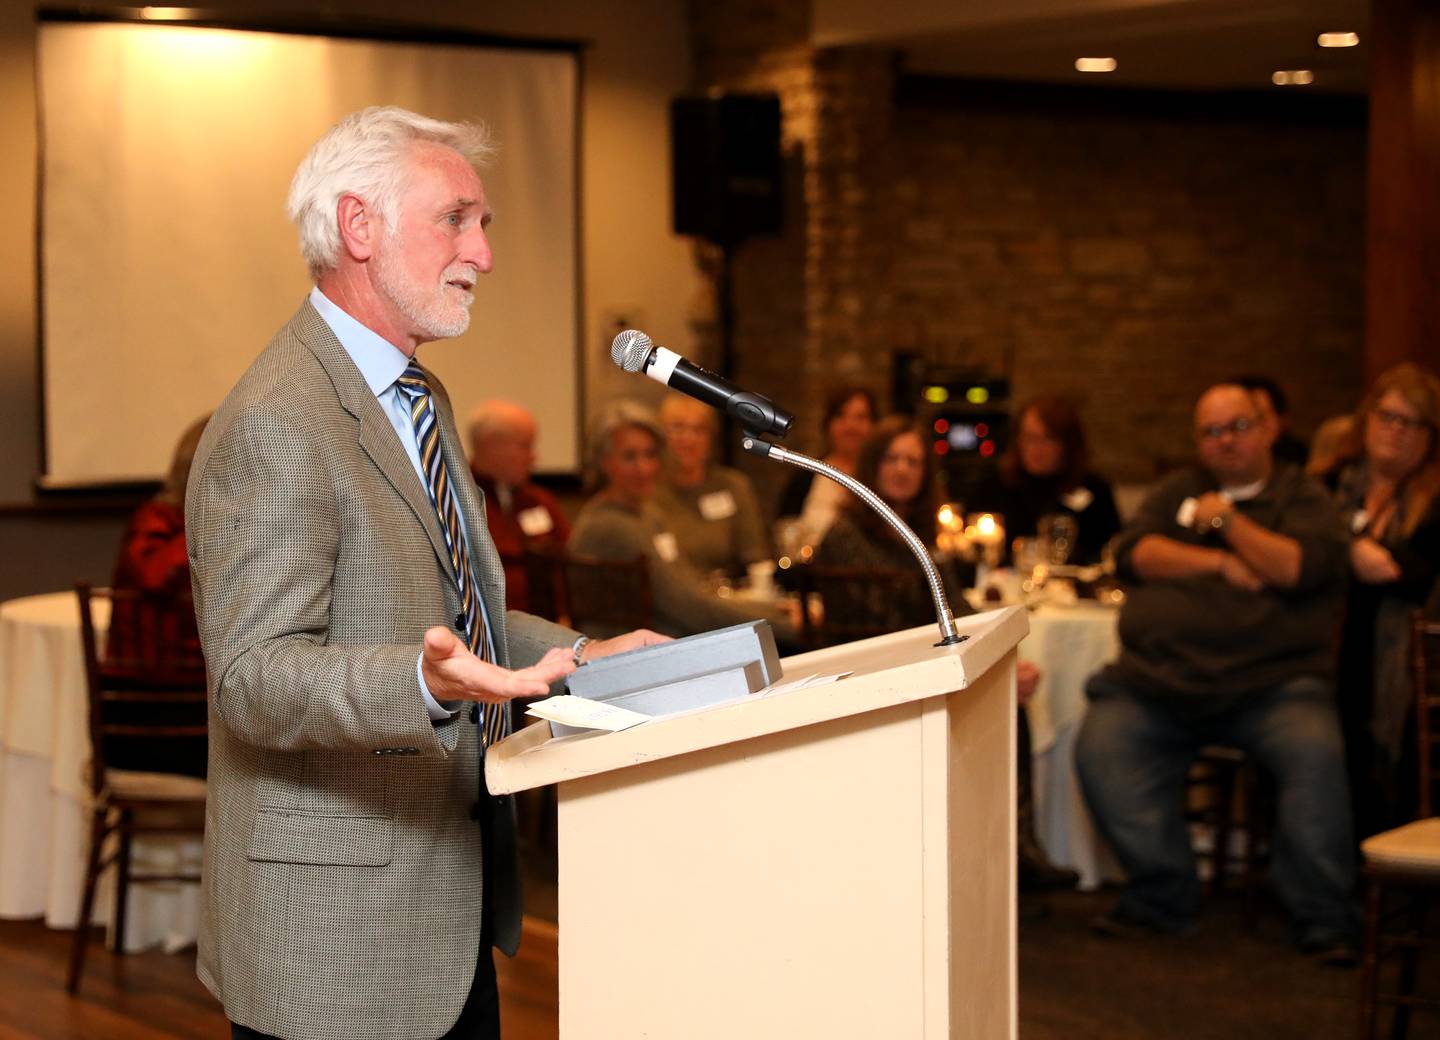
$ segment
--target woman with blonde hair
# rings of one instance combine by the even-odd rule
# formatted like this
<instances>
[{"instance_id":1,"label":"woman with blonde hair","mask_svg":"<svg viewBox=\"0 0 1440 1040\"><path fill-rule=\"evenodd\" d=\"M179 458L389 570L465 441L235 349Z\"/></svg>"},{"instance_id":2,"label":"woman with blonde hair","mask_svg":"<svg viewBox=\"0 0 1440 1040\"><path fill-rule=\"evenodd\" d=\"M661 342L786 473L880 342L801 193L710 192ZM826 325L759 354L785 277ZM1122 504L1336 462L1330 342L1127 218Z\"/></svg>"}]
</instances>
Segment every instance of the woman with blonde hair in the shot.
<instances>
[{"instance_id":1,"label":"woman with blonde hair","mask_svg":"<svg viewBox=\"0 0 1440 1040\"><path fill-rule=\"evenodd\" d=\"M1340 653L1340 706L1359 838L1410 819L1415 785L1405 780L1413 766L1412 689L1408 672L1410 615L1431 597L1440 568L1440 378L1407 362L1383 372L1356 411L1353 424L1326 478L1349 525L1352 580Z\"/></svg>"}]
</instances>

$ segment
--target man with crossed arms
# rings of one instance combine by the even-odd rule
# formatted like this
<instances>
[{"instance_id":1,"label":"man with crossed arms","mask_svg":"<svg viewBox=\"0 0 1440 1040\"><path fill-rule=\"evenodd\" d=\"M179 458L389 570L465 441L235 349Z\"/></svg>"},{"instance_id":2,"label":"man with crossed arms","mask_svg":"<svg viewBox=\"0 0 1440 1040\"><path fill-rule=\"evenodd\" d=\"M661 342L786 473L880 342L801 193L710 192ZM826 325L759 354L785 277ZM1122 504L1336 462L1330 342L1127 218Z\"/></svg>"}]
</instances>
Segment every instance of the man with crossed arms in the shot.
<instances>
[{"instance_id":1,"label":"man with crossed arms","mask_svg":"<svg viewBox=\"0 0 1440 1040\"><path fill-rule=\"evenodd\" d=\"M519 942L520 908L512 802L490 796L480 783L484 746L506 732L509 699L541 695L585 660L660 640L643 630L604 642L504 608L503 575L443 388L414 358L419 344L465 332L475 282L493 266L486 230L491 215L477 169L489 150L482 130L373 107L343 119L315 144L294 177L289 204L316 287L216 411L196 456L186 501L193 587L210 682L210 757L199 975L224 1005L235 1038L498 1037L499 1015L491 943L510 954Z\"/></svg>"},{"instance_id":2,"label":"man with crossed arms","mask_svg":"<svg viewBox=\"0 0 1440 1040\"><path fill-rule=\"evenodd\" d=\"M1088 681L1089 706L1077 741L1076 768L1097 824L1124 866L1128 881L1114 908L1091 924L1106 935L1189 934L1197 925L1201 892L1183 809L1188 768L1201 748L1215 743L1240 748L1274 778L1276 790L1276 827L1270 875L1276 891L1291 914L1297 947L1326 965L1353 964L1358 921L1351 900L1355 866L1334 676L1334 649L1346 576L1347 542L1339 516L1322 486L1293 466L1275 463L1270 452L1275 433L1246 387L1223 382L1206 390L1196 403L1193 427L1199 463L1160 480L1116 542L1117 568L1130 584L1119 620L1120 657Z\"/></svg>"}]
</instances>

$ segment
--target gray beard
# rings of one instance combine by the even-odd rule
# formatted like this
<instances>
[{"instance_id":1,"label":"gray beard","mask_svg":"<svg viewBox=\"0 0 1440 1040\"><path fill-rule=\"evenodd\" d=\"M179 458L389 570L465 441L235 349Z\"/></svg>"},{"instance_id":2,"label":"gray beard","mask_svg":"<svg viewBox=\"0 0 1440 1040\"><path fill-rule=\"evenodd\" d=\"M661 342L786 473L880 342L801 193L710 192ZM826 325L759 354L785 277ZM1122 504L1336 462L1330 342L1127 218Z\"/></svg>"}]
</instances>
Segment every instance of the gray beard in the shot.
<instances>
[{"instance_id":1,"label":"gray beard","mask_svg":"<svg viewBox=\"0 0 1440 1040\"><path fill-rule=\"evenodd\" d=\"M433 339L456 338L467 331L471 318L468 306L461 306L456 314L451 315L451 305L443 298L447 283L443 282L432 291L427 291L420 286L409 282L402 273L393 269L388 261L389 249L377 255L377 278L380 288L423 335ZM448 269L442 277L448 280Z\"/></svg>"}]
</instances>

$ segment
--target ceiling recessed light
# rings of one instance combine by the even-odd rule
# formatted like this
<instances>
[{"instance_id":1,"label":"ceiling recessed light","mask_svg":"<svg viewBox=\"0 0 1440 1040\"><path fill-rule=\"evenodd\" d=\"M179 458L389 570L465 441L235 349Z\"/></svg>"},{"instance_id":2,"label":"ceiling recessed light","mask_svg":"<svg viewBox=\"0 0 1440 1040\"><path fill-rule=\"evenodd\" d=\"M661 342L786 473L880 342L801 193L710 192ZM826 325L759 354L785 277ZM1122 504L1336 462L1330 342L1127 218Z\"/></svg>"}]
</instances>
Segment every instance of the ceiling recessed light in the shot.
<instances>
[{"instance_id":1,"label":"ceiling recessed light","mask_svg":"<svg viewBox=\"0 0 1440 1040\"><path fill-rule=\"evenodd\" d=\"M1357 46L1360 42L1357 32L1323 32L1317 36L1317 45L1323 48L1345 48Z\"/></svg>"},{"instance_id":2,"label":"ceiling recessed light","mask_svg":"<svg viewBox=\"0 0 1440 1040\"><path fill-rule=\"evenodd\" d=\"M1075 60L1075 67L1077 71L1091 73L1106 73L1115 71L1117 67L1117 60L1112 57L1082 57Z\"/></svg>"},{"instance_id":3,"label":"ceiling recessed light","mask_svg":"<svg viewBox=\"0 0 1440 1040\"><path fill-rule=\"evenodd\" d=\"M1314 73L1310 70L1302 69L1298 70L1278 70L1271 75L1272 83L1282 86L1293 85L1308 85L1314 82Z\"/></svg>"}]
</instances>

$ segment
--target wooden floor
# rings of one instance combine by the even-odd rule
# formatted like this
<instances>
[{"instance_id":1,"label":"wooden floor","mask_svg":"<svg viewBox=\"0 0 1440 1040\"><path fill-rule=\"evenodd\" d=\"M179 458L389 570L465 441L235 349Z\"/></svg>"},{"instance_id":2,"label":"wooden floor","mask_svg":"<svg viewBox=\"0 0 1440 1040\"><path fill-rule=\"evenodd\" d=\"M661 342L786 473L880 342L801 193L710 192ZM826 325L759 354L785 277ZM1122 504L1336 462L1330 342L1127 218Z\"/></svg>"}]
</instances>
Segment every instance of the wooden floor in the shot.
<instances>
[{"instance_id":1,"label":"wooden floor","mask_svg":"<svg viewBox=\"0 0 1440 1040\"><path fill-rule=\"evenodd\" d=\"M1124 941L1098 937L1087 926L1088 919L1108 907L1112 894L1067 893L1037 903L1023 899L1020 933L1020 1036L1030 1040L1353 1040L1357 1013L1357 973L1314 965L1292 949L1285 915L1271 905L1256 906L1234 894L1208 903L1198 934L1189 938ZM156 952L117 957L94 944L81 993L73 999L62 990L70 934L33 922L0 921L0 1040L172 1040L224 1040L229 1035L220 1009L194 976L194 949L171 955ZM558 1035L556 929L537 908L527 921L519 958L497 957L505 1040L551 1040ZM1440 958L1422 960L1420 992L1440 993ZM1430 1013L1412 1022L1411 1040L1440 1036L1440 1013ZM532 896L547 895L541 886L532 887Z\"/></svg>"},{"instance_id":2,"label":"wooden floor","mask_svg":"<svg viewBox=\"0 0 1440 1040\"><path fill-rule=\"evenodd\" d=\"M105 950L97 938L87 955L85 975L78 996L70 997L62 986L72 932L48 929L40 921L0 921L0 1040L222 1040L230 1034L222 1011L194 974L194 948L173 955L156 952L116 956ZM496 955L502 1007L502 1029L506 1040L558 1040L555 925L526 917L520 954L514 960Z\"/></svg>"}]
</instances>

